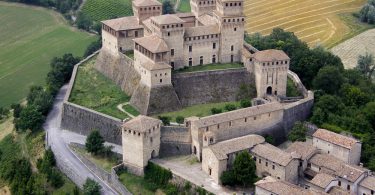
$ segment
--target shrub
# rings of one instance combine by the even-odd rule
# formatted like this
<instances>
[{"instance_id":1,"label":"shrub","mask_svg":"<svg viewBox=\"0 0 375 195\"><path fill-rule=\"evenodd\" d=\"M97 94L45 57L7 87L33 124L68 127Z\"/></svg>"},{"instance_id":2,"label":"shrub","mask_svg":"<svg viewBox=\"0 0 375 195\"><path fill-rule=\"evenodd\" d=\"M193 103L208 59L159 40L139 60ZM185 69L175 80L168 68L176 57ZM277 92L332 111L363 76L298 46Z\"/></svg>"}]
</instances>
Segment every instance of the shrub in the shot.
<instances>
[{"instance_id":1,"label":"shrub","mask_svg":"<svg viewBox=\"0 0 375 195\"><path fill-rule=\"evenodd\" d=\"M222 109L220 108L212 108L211 111L212 114L217 114L222 113Z\"/></svg>"},{"instance_id":2,"label":"shrub","mask_svg":"<svg viewBox=\"0 0 375 195\"><path fill-rule=\"evenodd\" d=\"M166 187L164 191L166 195L174 195L179 194L179 190L178 187L170 183L166 186Z\"/></svg>"},{"instance_id":3,"label":"shrub","mask_svg":"<svg viewBox=\"0 0 375 195\"><path fill-rule=\"evenodd\" d=\"M306 135L307 129L302 122L297 121L294 125L292 129L289 133L288 136L288 140L293 141L291 142L300 141L306 141Z\"/></svg>"},{"instance_id":4,"label":"shrub","mask_svg":"<svg viewBox=\"0 0 375 195\"><path fill-rule=\"evenodd\" d=\"M90 44L86 49L84 55L84 57L86 57L92 54L98 50L102 47L102 41L100 37L99 39L98 39Z\"/></svg>"},{"instance_id":5,"label":"shrub","mask_svg":"<svg viewBox=\"0 0 375 195\"><path fill-rule=\"evenodd\" d=\"M60 172L57 169L53 168L48 176L48 180L51 184L53 187L58 188L59 188L64 185L64 181L62 176Z\"/></svg>"},{"instance_id":6,"label":"shrub","mask_svg":"<svg viewBox=\"0 0 375 195\"><path fill-rule=\"evenodd\" d=\"M20 116L20 114L22 110L22 108L20 104L12 104L11 107L12 110L13 108L13 114L14 118L19 118Z\"/></svg>"},{"instance_id":7,"label":"shrub","mask_svg":"<svg viewBox=\"0 0 375 195\"><path fill-rule=\"evenodd\" d=\"M186 191L190 191L192 187L191 183L188 181L186 183L185 181L184 190Z\"/></svg>"},{"instance_id":8,"label":"shrub","mask_svg":"<svg viewBox=\"0 0 375 195\"><path fill-rule=\"evenodd\" d=\"M85 184L83 186L84 195L100 195L101 186L95 181L91 179L87 178Z\"/></svg>"},{"instance_id":9,"label":"shrub","mask_svg":"<svg viewBox=\"0 0 375 195\"><path fill-rule=\"evenodd\" d=\"M220 180L223 185L233 186L236 185L236 180L233 170L228 170L230 171L224 171L220 177Z\"/></svg>"},{"instance_id":10,"label":"shrub","mask_svg":"<svg viewBox=\"0 0 375 195\"><path fill-rule=\"evenodd\" d=\"M251 101L248 99L242 99L240 102L241 107L244 108L251 107L252 105Z\"/></svg>"},{"instance_id":11,"label":"shrub","mask_svg":"<svg viewBox=\"0 0 375 195\"><path fill-rule=\"evenodd\" d=\"M44 121L44 117L37 107L33 105L30 106L28 106L22 110L20 114L20 118L16 120L15 119L16 123L15 125L17 130L25 130L30 129L31 131L35 131L40 130Z\"/></svg>"},{"instance_id":12,"label":"shrub","mask_svg":"<svg viewBox=\"0 0 375 195\"><path fill-rule=\"evenodd\" d=\"M232 111L237 109L237 107L233 104L227 104L226 103L225 108L227 111Z\"/></svg>"},{"instance_id":13,"label":"shrub","mask_svg":"<svg viewBox=\"0 0 375 195\"><path fill-rule=\"evenodd\" d=\"M162 121L163 125L167 126L170 125L171 117L165 116L158 116L158 118Z\"/></svg>"},{"instance_id":14,"label":"shrub","mask_svg":"<svg viewBox=\"0 0 375 195\"><path fill-rule=\"evenodd\" d=\"M244 152L239 153L236 157L233 164L233 171L237 182L242 184L244 186L253 185L254 182L257 178L256 173L255 175L256 167L255 163L251 156L247 151L242 151Z\"/></svg>"},{"instance_id":15,"label":"shrub","mask_svg":"<svg viewBox=\"0 0 375 195\"><path fill-rule=\"evenodd\" d=\"M185 119L185 118L181 116L177 116L176 118L176 122L179 124L183 124Z\"/></svg>"},{"instance_id":16,"label":"shrub","mask_svg":"<svg viewBox=\"0 0 375 195\"><path fill-rule=\"evenodd\" d=\"M266 142L273 145L274 143L275 145L275 140L273 136L267 134L267 135L264 136Z\"/></svg>"},{"instance_id":17,"label":"shrub","mask_svg":"<svg viewBox=\"0 0 375 195\"><path fill-rule=\"evenodd\" d=\"M95 130L91 132L88 137L87 137L85 146L87 151L94 154L94 155L98 155L99 153L103 151L104 147L104 140L102 136L100 135L99 131Z\"/></svg>"},{"instance_id":18,"label":"shrub","mask_svg":"<svg viewBox=\"0 0 375 195\"><path fill-rule=\"evenodd\" d=\"M172 180L172 173L171 171L161 167L151 162L149 162L145 170L145 179L156 184L161 187L165 187L168 183L171 178Z\"/></svg>"}]
</instances>

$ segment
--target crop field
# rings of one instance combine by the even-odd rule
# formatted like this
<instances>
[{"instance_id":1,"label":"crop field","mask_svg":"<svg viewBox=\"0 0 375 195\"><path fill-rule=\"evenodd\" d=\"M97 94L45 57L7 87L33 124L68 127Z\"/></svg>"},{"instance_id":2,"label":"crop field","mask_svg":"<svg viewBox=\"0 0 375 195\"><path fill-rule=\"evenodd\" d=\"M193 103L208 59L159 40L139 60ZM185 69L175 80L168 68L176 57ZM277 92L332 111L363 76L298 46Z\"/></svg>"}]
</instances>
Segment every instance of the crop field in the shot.
<instances>
[{"instance_id":1,"label":"crop field","mask_svg":"<svg viewBox=\"0 0 375 195\"><path fill-rule=\"evenodd\" d=\"M105 20L122 16L129 16L133 14L131 0L87 0L85 4L84 4L82 8L82 12L91 18L92 20L97 21Z\"/></svg>"},{"instance_id":2,"label":"crop field","mask_svg":"<svg viewBox=\"0 0 375 195\"><path fill-rule=\"evenodd\" d=\"M247 22L245 26L245 30L250 33L258 32L265 35L270 33L273 28L279 27L285 30L294 32L298 37L309 44L311 46L320 45L330 48L343 40L351 37L367 29L358 23L351 13L357 12L368 0L251 0L247 0L245 3L244 11L247 18Z\"/></svg>"},{"instance_id":3,"label":"crop field","mask_svg":"<svg viewBox=\"0 0 375 195\"><path fill-rule=\"evenodd\" d=\"M0 21L1 25L0 30L0 106L8 106L12 103L21 101L26 95L31 85L39 85L44 84L47 73L50 69L49 63L54 56L61 56L65 53L72 53L75 55L81 56L89 44L96 39L96 37L74 29L68 26L62 16L50 10L23 5L0 2Z\"/></svg>"}]
</instances>

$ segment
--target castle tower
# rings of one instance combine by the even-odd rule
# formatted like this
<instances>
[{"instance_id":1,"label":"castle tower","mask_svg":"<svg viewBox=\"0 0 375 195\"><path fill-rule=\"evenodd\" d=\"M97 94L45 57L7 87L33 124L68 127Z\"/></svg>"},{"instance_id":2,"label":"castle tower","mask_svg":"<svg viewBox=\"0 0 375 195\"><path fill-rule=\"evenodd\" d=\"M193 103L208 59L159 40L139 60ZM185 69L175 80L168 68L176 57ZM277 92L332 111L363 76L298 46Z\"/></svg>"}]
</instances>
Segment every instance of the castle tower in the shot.
<instances>
[{"instance_id":1,"label":"castle tower","mask_svg":"<svg viewBox=\"0 0 375 195\"><path fill-rule=\"evenodd\" d=\"M138 18L138 20L139 24L145 20L153 16L157 16L162 14L162 3L156 0L134 0L132 3L132 7L134 14L134 16Z\"/></svg>"},{"instance_id":2,"label":"castle tower","mask_svg":"<svg viewBox=\"0 0 375 195\"><path fill-rule=\"evenodd\" d=\"M122 129L122 136L123 158L123 162L130 172L139 175L144 175L144 167L147 166L149 160L158 156L160 147L160 133L161 121L147 116L140 115L123 124Z\"/></svg>"},{"instance_id":3,"label":"castle tower","mask_svg":"<svg viewBox=\"0 0 375 195\"><path fill-rule=\"evenodd\" d=\"M254 66L254 71L256 83L257 95L259 98L263 98L268 95L273 95L286 96L287 76L289 68L290 58L281 50L276 50L272 49L270 50L265 50L254 53L250 59L250 61Z\"/></svg>"},{"instance_id":4,"label":"castle tower","mask_svg":"<svg viewBox=\"0 0 375 195\"><path fill-rule=\"evenodd\" d=\"M190 0L191 10L193 14L197 17L198 17L204 14L210 14L215 10L216 4L216 0Z\"/></svg>"},{"instance_id":5,"label":"castle tower","mask_svg":"<svg viewBox=\"0 0 375 195\"><path fill-rule=\"evenodd\" d=\"M219 61L222 63L237 62L241 62L243 44L244 32L245 17L243 14L243 0L218 0L216 3L216 10L214 10L214 16L218 22L221 34L220 41L220 48L219 55L220 57Z\"/></svg>"}]
</instances>

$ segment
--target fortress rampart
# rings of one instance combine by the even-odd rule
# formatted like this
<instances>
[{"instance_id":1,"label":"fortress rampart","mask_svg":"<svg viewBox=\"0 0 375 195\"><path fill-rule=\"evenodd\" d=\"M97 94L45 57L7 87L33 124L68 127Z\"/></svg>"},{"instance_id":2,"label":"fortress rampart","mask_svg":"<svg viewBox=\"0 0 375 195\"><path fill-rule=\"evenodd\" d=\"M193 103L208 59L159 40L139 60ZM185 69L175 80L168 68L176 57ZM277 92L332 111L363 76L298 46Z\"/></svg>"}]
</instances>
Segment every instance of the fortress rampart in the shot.
<instances>
[{"instance_id":1,"label":"fortress rampart","mask_svg":"<svg viewBox=\"0 0 375 195\"><path fill-rule=\"evenodd\" d=\"M159 153L161 157L165 157L181 155L186 155L191 154L191 134L189 130L189 128L180 126L163 126L161 129L161 138L160 153Z\"/></svg>"}]
</instances>

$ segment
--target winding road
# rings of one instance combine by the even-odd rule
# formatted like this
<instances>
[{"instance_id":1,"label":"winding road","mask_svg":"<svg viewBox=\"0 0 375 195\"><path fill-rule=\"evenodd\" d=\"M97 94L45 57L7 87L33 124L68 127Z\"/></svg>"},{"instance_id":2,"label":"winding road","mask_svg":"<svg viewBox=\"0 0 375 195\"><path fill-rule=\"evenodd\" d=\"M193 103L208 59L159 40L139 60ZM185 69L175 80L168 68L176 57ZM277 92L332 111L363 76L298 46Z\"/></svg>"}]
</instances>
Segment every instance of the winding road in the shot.
<instances>
[{"instance_id":1,"label":"winding road","mask_svg":"<svg viewBox=\"0 0 375 195\"><path fill-rule=\"evenodd\" d=\"M87 178L90 178L98 182L102 187L102 194L109 195L117 195L118 193L107 184L90 171L73 153L68 146L68 145L64 138L63 132L60 128L61 116L61 111L64 97L66 93L68 86L66 85L61 88L53 104L53 108L48 115L45 123L43 126L46 131L46 141L48 146L50 146L55 155L58 167L74 181L77 185L82 186Z\"/></svg>"}]
</instances>

